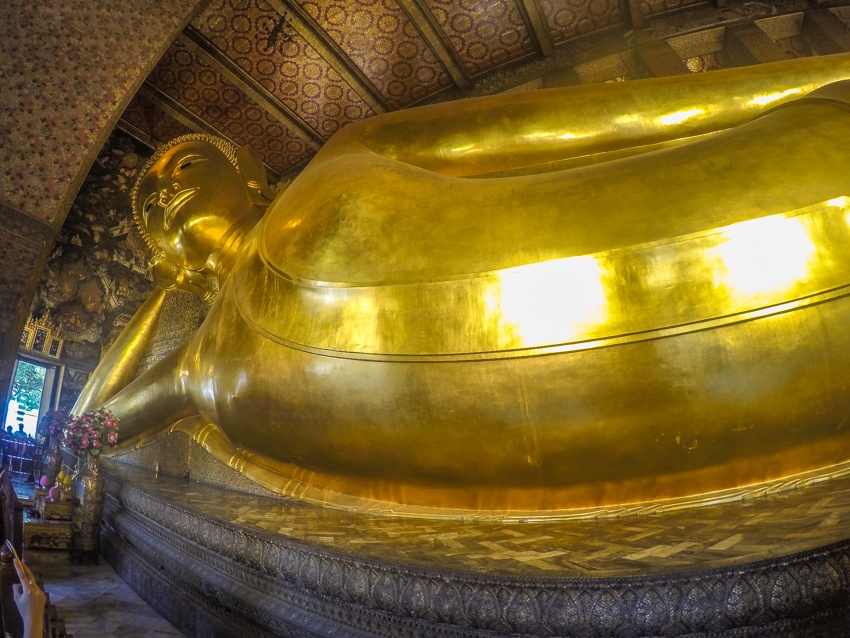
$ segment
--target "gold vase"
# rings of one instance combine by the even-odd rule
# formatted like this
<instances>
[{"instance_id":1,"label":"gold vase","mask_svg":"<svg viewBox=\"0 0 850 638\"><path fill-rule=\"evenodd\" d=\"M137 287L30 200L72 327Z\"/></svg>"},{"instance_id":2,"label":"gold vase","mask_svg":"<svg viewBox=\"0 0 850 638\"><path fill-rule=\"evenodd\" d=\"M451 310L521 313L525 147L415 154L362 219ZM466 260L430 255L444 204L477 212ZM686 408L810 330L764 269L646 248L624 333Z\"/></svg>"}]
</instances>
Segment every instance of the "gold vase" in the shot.
<instances>
[{"instance_id":1,"label":"gold vase","mask_svg":"<svg viewBox=\"0 0 850 638\"><path fill-rule=\"evenodd\" d=\"M103 509L105 481L99 470L98 464L99 456L87 456L87 461L74 478L73 489L72 522L73 532L71 549L73 554L79 555L85 553L91 553L95 558L98 552L99 534Z\"/></svg>"},{"instance_id":2,"label":"gold vase","mask_svg":"<svg viewBox=\"0 0 850 638\"><path fill-rule=\"evenodd\" d=\"M62 467L63 460L60 448L58 437L53 436L51 442L50 448L45 453L42 458L42 471L47 477L47 487L53 486L56 482L58 474Z\"/></svg>"}]
</instances>

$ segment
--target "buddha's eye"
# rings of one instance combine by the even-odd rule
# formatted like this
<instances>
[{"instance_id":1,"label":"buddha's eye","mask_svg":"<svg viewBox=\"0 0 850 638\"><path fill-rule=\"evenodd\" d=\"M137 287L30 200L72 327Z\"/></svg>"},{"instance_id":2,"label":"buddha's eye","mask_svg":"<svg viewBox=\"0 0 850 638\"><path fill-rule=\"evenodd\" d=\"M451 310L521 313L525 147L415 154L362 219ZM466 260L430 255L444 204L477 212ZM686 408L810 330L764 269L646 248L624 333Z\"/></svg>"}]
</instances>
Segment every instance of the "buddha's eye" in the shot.
<instances>
[{"instance_id":1,"label":"buddha's eye","mask_svg":"<svg viewBox=\"0 0 850 638\"><path fill-rule=\"evenodd\" d=\"M184 170L185 170L206 159L199 155L191 155L182 159L178 166L174 170L172 174L173 176Z\"/></svg>"},{"instance_id":2,"label":"buddha's eye","mask_svg":"<svg viewBox=\"0 0 850 638\"><path fill-rule=\"evenodd\" d=\"M156 198L156 192L150 196L148 198L145 202L142 209L144 219L146 220L155 202Z\"/></svg>"}]
</instances>

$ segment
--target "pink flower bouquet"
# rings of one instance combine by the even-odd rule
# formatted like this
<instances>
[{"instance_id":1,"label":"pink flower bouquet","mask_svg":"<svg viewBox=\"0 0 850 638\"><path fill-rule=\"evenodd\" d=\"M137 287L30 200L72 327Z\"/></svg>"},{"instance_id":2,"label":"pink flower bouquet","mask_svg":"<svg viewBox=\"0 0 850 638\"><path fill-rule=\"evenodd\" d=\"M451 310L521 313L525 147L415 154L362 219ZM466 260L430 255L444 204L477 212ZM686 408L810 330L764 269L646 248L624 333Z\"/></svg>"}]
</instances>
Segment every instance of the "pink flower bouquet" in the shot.
<instances>
[{"instance_id":1,"label":"pink flower bouquet","mask_svg":"<svg viewBox=\"0 0 850 638\"><path fill-rule=\"evenodd\" d=\"M113 447L118 441L118 420L110 411L103 408L97 409L78 416L71 416L68 420L62 436L63 445L78 457L98 456L104 448Z\"/></svg>"}]
</instances>

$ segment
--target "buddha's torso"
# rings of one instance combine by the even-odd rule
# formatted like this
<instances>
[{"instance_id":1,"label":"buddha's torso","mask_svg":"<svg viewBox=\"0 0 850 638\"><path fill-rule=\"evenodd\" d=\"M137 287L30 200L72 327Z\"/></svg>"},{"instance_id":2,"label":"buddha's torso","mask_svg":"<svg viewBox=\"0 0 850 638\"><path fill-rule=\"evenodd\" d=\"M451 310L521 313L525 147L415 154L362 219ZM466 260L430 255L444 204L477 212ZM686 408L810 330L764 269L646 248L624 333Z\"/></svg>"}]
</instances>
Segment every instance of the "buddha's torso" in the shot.
<instances>
[{"instance_id":1,"label":"buddha's torso","mask_svg":"<svg viewBox=\"0 0 850 638\"><path fill-rule=\"evenodd\" d=\"M846 287L850 282L850 150L850 111L829 101L815 100L780 108L749 125L673 148L566 171L491 180L441 176L364 152L318 158L307 170L315 179L295 180L248 242L197 343L210 360L227 361L194 395L235 444L300 469L299 478L341 493L423 506L508 510L558 509L663 498L733 487L848 460L850 444L843 417L850 405L844 391L850 379L850 337L844 329L850 310ZM245 404L262 427L245 425Z\"/></svg>"}]
</instances>

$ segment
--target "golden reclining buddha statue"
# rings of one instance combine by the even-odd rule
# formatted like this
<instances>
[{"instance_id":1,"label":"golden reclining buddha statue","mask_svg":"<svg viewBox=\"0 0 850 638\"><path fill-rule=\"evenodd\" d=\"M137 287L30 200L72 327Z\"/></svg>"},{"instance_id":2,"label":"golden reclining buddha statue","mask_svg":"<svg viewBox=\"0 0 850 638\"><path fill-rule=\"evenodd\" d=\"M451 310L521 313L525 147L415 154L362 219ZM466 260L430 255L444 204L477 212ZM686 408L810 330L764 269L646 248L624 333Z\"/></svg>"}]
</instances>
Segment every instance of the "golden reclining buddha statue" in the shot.
<instances>
[{"instance_id":1,"label":"golden reclining buddha statue","mask_svg":"<svg viewBox=\"0 0 850 638\"><path fill-rule=\"evenodd\" d=\"M701 496L812 472L832 472L850 459L850 86L850 56L831 56L680 77L499 95L398 111L349 125L328 142L299 176L272 200L261 166L247 150L203 139L181 139L154 155L134 194L135 215L155 253L151 265L161 285L95 371L74 412L104 405L120 417L124 446L143 445L162 431L183 431L247 477L277 492L332 506L417 514L525 516ZM133 381L134 368L146 346L165 286L203 293L214 278L221 288L205 320L184 345Z\"/></svg>"}]
</instances>

